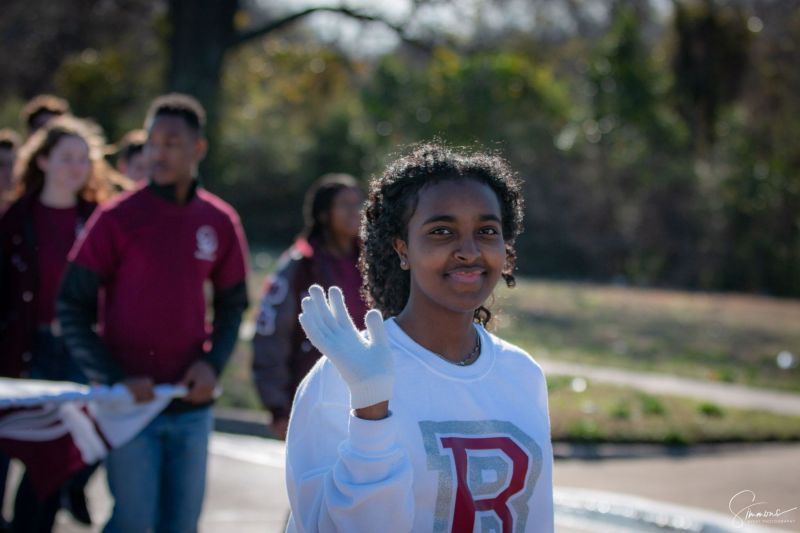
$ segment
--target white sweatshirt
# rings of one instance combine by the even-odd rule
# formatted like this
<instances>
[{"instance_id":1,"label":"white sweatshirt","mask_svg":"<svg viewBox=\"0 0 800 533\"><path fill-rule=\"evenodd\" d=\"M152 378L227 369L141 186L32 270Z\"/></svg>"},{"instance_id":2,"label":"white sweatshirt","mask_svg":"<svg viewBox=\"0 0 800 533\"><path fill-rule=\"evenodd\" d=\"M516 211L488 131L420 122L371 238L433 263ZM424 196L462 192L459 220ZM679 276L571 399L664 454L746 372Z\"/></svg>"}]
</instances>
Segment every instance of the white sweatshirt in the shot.
<instances>
[{"instance_id":1,"label":"white sweatshirt","mask_svg":"<svg viewBox=\"0 0 800 533\"><path fill-rule=\"evenodd\" d=\"M374 422L351 416L348 388L331 362L323 357L306 377L297 392L288 431L286 478L292 513L286 530L290 532L515 532L553 532L552 459L546 383L540 367L527 353L476 326L483 342L480 358L470 366L457 366L442 359L410 339L391 318L385 323L395 359L396 381L388 418Z\"/></svg>"}]
</instances>

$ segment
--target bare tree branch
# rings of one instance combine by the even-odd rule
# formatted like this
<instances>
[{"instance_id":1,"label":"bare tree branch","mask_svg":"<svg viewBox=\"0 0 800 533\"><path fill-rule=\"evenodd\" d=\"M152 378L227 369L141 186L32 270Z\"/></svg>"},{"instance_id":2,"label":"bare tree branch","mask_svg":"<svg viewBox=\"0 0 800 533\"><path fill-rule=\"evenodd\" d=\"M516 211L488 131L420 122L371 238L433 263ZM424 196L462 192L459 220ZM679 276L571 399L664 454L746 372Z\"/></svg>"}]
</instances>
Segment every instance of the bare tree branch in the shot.
<instances>
[{"instance_id":1,"label":"bare tree branch","mask_svg":"<svg viewBox=\"0 0 800 533\"><path fill-rule=\"evenodd\" d=\"M382 17L361 12L345 7L318 6L308 8L303 10L269 22L257 28L238 33L231 42L231 48L249 41L266 35L311 14L318 12L329 12L341 14L350 18L366 22L376 22L382 24L396 32L403 41L425 51L430 51L431 45L408 36L404 28L389 21Z\"/></svg>"}]
</instances>

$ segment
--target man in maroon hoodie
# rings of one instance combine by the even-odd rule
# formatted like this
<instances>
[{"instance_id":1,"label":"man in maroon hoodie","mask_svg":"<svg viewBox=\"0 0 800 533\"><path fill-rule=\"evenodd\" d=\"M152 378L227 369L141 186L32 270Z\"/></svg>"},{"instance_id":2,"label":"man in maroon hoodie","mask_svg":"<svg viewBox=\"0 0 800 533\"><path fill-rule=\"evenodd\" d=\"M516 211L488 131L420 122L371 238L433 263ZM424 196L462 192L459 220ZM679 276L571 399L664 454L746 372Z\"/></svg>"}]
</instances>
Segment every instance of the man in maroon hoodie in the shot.
<instances>
[{"instance_id":1,"label":"man in maroon hoodie","mask_svg":"<svg viewBox=\"0 0 800 533\"><path fill-rule=\"evenodd\" d=\"M149 135L144 150L150 166L149 185L118 197L96 211L72 251L60 293L58 311L65 341L70 351L90 380L104 384L123 382L138 402L152 399L155 383L180 383L190 388L187 397L173 403L131 442L111 452L106 462L108 481L116 505L105 531L195 531L204 495L208 437L212 426L211 404L217 380L235 344L242 313L247 305L246 280L247 246L239 218L233 208L198 185L195 172L208 147L203 134L205 114L198 101L186 95L172 94L157 98L150 107L145 125ZM213 289L214 320L209 337L203 286L209 280ZM97 305L102 291L101 316ZM92 329L96 321L100 336Z\"/></svg>"}]
</instances>

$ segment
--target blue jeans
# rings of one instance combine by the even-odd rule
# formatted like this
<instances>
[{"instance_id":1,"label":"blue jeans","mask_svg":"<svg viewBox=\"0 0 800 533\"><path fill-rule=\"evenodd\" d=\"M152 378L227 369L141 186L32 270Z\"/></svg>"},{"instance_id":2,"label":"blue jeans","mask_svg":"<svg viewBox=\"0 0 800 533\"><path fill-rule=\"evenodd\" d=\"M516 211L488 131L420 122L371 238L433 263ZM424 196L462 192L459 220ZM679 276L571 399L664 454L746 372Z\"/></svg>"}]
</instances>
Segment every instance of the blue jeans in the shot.
<instances>
[{"instance_id":1,"label":"blue jeans","mask_svg":"<svg viewBox=\"0 0 800 533\"><path fill-rule=\"evenodd\" d=\"M208 442L213 423L211 407L205 407L187 412L161 413L132 441L110 453L106 460L108 484L115 501L112 515L104 530L105 533L135 532L186 533L196 532L204 498Z\"/></svg>"}]
</instances>

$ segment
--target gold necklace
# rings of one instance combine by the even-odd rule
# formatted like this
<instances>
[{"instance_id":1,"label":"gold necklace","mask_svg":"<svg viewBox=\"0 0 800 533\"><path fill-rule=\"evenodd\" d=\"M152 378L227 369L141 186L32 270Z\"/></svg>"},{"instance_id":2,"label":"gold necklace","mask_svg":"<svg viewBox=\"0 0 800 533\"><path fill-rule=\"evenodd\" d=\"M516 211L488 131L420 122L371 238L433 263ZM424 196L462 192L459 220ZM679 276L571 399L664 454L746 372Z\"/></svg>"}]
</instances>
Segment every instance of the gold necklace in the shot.
<instances>
[{"instance_id":1,"label":"gold necklace","mask_svg":"<svg viewBox=\"0 0 800 533\"><path fill-rule=\"evenodd\" d=\"M476 361L480 354L481 348L481 341L480 336L481 335L477 334L475 344L473 348L464 358L459 361L453 361L448 359L440 354L433 352L436 356L449 363L458 366L466 366L470 365Z\"/></svg>"}]
</instances>

